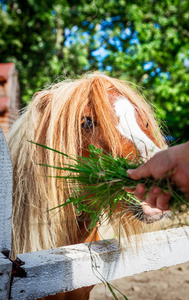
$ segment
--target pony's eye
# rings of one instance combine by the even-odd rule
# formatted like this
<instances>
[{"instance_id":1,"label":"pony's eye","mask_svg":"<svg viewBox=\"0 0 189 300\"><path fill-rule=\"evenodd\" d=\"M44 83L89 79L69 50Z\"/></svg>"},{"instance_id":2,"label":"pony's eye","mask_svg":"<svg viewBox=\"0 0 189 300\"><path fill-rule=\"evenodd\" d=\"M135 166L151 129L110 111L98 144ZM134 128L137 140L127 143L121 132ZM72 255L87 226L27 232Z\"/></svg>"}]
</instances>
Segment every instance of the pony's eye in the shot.
<instances>
[{"instance_id":1,"label":"pony's eye","mask_svg":"<svg viewBox=\"0 0 189 300\"><path fill-rule=\"evenodd\" d=\"M149 125L147 121L146 128L148 128L148 124Z\"/></svg>"},{"instance_id":2,"label":"pony's eye","mask_svg":"<svg viewBox=\"0 0 189 300\"><path fill-rule=\"evenodd\" d=\"M89 129L93 129L94 125L95 127L97 126L97 122L92 120L92 118L90 117L84 117L83 116L81 125L82 129L86 130Z\"/></svg>"}]
</instances>

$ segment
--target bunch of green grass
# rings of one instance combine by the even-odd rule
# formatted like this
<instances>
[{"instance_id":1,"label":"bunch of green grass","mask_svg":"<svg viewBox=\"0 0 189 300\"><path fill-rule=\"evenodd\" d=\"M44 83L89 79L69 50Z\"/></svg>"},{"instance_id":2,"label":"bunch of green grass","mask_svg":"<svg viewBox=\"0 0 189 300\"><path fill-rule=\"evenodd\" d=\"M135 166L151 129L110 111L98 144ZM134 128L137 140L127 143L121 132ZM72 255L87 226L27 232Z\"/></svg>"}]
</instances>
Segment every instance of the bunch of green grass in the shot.
<instances>
[{"instance_id":1,"label":"bunch of green grass","mask_svg":"<svg viewBox=\"0 0 189 300\"><path fill-rule=\"evenodd\" d=\"M115 158L109 154L104 154L101 149L97 149L92 145L89 146L89 152L90 154L88 158L80 156L74 157L69 156L56 150L40 144L32 142L37 145L64 156L71 162L63 165L55 166L44 164L39 165L49 168L61 170L63 175L53 177L68 181L68 182L74 183L75 188L73 193L67 201L61 205L52 209L63 207L70 204L74 205L78 214L79 215L85 213L89 216L91 221L89 229L90 230L94 229L97 223L104 219L110 220L119 204L135 205L142 204L131 192L127 192L128 189L135 190L138 183L145 184L146 190L147 195L154 184L160 188L165 192L171 193L172 197L170 204L173 210L173 215L175 215L179 212L189 210L189 202L183 193L176 187L172 185L169 177L160 180L156 180L153 178L142 179L137 181L130 178L127 174L127 169L134 169L141 165L143 162L139 157L133 162L126 158L117 157ZM91 255L92 267L97 273L102 282L106 283L109 290L115 300L119 300L114 291L115 290L120 293L124 299L128 300L128 298L103 278L101 274L99 273L94 260ZM69 175L65 176L65 171L69 173Z\"/></svg>"},{"instance_id":2,"label":"bunch of green grass","mask_svg":"<svg viewBox=\"0 0 189 300\"><path fill-rule=\"evenodd\" d=\"M181 191L177 187L172 185L169 177L162 179L156 180L153 178L148 178L137 180L133 180L127 175L126 171L129 169L134 169L143 163L140 158L136 158L136 161L131 161L126 158L117 157L115 158L109 154L104 154L101 149L97 149L92 145L89 146L89 151L90 155L88 158L80 156L74 157L70 157L66 154L60 152L46 146L32 142L35 144L60 154L68 158L70 163L58 166L54 166L43 164L40 166L57 169L62 171L62 175L54 177L76 184L76 188L70 198L64 203L57 207L73 204L76 208L78 214L86 213L91 219L90 229L94 228L97 222L99 222L105 215L108 220L112 216L121 201L130 205L138 205L139 201L131 192L127 192L125 188L135 190L138 183L145 184L147 195L153 185L160 187L163 191L171 194L172 198L170 202L174 215L182 211L186 211L189 207L189 201ZM67 171L69 175L65 176L63 171Z\"/></svg>"}]
</instances>

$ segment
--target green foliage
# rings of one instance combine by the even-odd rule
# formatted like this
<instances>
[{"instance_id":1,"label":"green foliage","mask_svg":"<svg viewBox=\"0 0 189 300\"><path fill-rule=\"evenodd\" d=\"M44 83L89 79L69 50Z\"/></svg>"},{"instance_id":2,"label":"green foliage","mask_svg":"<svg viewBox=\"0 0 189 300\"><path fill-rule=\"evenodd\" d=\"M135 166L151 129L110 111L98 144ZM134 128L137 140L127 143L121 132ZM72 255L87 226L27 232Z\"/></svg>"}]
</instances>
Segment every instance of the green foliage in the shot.
<instances>
[{"instance_id":1,"label":"green foliage","mask_svg":"<svg viewBox=\"0 0 189 300\"><path fill-rule=\"evenodd\" d=\"M28 103L33 94L52 82L68 77L76 77L86 71L99 69L106 70L112 76L133 82L146 90L147 96L157 109L157 117L163 120L168 127L170 134L181 142L189 139L189 96L189 69L187 61L189 57L189 5L188 0L168 0L152 1L146 0L140 1L112 0L108 1L100 0L92 1L76 0L44 0L40 1L34 0L23 1L13 0L1 1L0 20L0 53L1 61L5 62L12 61L16 63L20 76L22 99L24 103ZM97 49L102 46L107 52L106 58L95 56L93 51ZM152 67L144 68L145 64L153 62ZM71 30L70 35L65 34L67 29ZM72 36L71 42L65 44ZM120 42L113 42L118 38Z\"/></svg>"}]
</instances>

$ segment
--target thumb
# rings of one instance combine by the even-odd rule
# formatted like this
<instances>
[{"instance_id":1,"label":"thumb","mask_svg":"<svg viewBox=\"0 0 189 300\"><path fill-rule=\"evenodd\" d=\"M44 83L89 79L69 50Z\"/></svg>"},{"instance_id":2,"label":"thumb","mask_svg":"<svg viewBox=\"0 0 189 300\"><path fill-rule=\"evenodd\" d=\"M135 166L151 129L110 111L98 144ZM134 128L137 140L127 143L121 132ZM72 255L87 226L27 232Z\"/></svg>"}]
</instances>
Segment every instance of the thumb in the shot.
<instances>
[{"instance_id":1,"label":"thumb","mask_svg":"<svg viewBox=\"0 0 189 300\"><path fill-rule=\"evenodd\" d=\"M149 177L152 175L149 168L148 169L148 165L149 164L145 163L143 164L137 168L135 169L131 169L127 170L127 173L131 179L138 180L142 178Z\"/></svg>"}]
</instances>

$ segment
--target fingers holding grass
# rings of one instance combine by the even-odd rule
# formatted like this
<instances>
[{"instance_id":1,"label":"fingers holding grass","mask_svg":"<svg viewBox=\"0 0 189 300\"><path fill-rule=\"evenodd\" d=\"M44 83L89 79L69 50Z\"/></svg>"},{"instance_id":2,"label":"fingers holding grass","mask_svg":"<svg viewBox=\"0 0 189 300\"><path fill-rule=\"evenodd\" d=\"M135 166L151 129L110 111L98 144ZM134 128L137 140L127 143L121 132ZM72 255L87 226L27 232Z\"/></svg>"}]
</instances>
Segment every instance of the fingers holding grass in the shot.
<instances>
[{"instance_id":1,"label":"fingers holding grass","mask_svg":"<svg viewBox=\"0 0 189 300\"><path fill-rule=\"evenodd\" d=\"M159 187L155 186L153 187L152 187L149 193L146 197L146 202L153 208L157 207L158 208L162 210L168 210L169 208L169 201L171 197L171 195L162 191Z\"/></svg>"},{"instance_id":2,"label":"fingers holding grass","mask_svg":"<svg viewBox=\"0 0 189 300\"><path fill-rule=\"evenodd\" d=\"M169 201L171 197L171 195L167 193L161 192L158 196L156 200L156 207L162 210L168 210L169 208Z\"/></svg>"},{"instance_id":3,"label":"fingers holding grass","mask_svg":"<svg viewBox=\"0 0 189 300\"><path fill-rule=\"evenodd\" d=\"M148 194L146 195L145 185L143 184L138 184L135 191L134 195L140 200L142 201L145 200L148 205L153 208L158 208L162 210L168 210L169 208L169 201L171 197L171 195L162 191L158 186L153 186L150 190Z\"/></svg>"},{"instance_id":4,"label":"fingers holding grass","mask_svg":"<svg viewBox=\"0 0 189 300\"><path fill-rule=\"evenodd\" d=\"M135 192L134 193L135 197L142 201L143 199L144 201L145 193L145 185L140 183L139 183L136 188Z\"/></svg>"},{"instance_id":5,"label":"fingers holding grass","mask_svg":"<svg viewBox=\"0 0 189 300\"><path fill-rule=\"evenodd\" d=\"M147 195L145 201L146 199L147 204L153 208L157 207L157 206L156 202L158 197L161 193L161 189L159 187L155 186L153 186Z\"/></svg>"}]
</instances>

